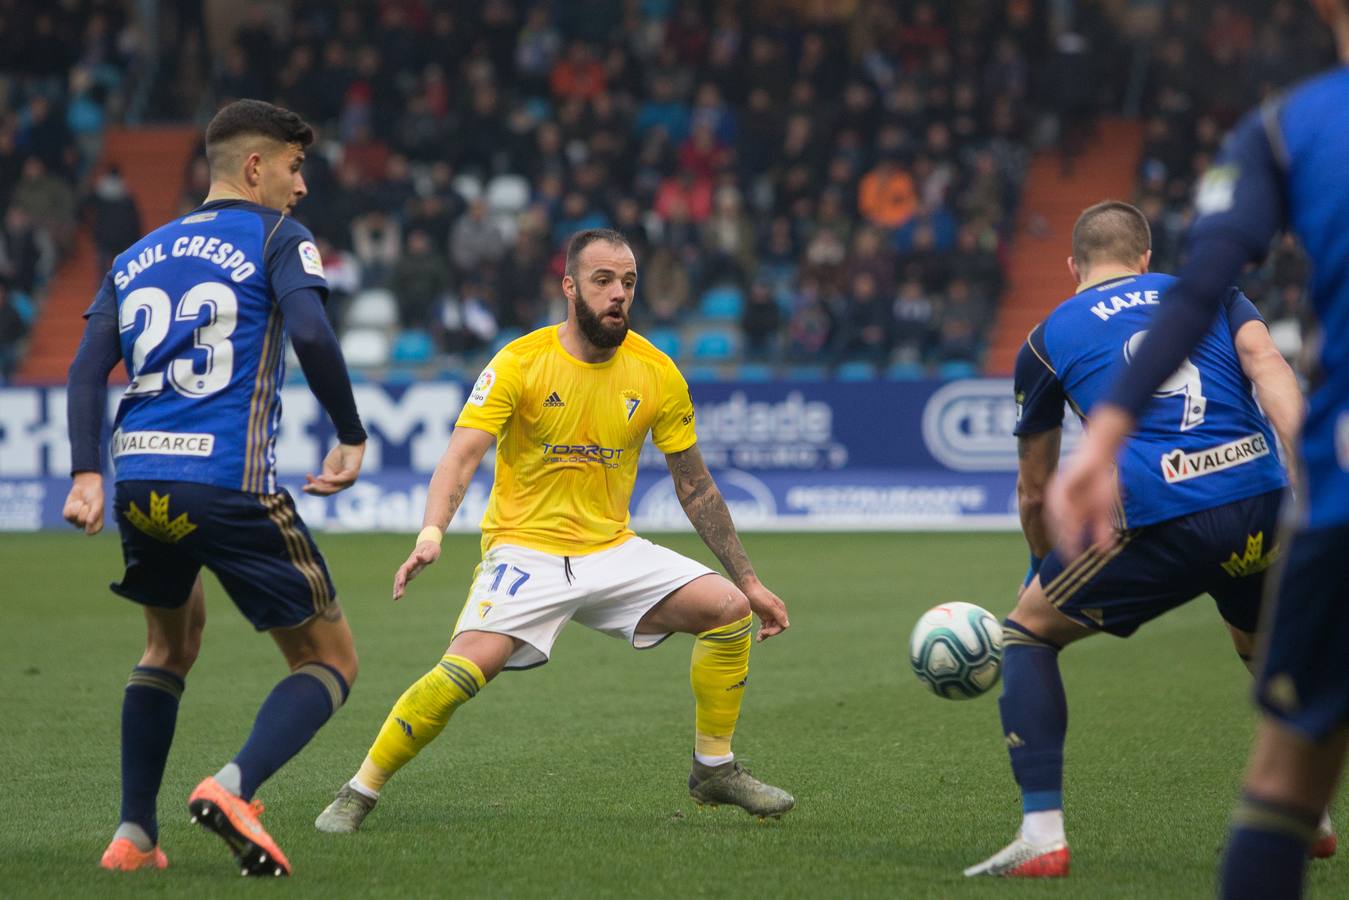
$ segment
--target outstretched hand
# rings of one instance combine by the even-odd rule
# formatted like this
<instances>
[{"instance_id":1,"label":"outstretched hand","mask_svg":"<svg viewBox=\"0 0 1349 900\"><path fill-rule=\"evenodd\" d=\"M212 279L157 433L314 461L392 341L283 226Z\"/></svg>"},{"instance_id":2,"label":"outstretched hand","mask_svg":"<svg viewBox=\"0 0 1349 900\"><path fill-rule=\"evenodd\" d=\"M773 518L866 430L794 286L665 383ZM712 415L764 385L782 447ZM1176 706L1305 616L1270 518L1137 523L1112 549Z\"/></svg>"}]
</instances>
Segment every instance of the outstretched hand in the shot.
<instances>
[{"instance_id":1,"label":"outstretched hand","mask_svg":"<svg viewBox=\"0 0 1349 900\"><path fill-rule=\"evenodd\" d=\"M751 609L760 620L760 626L756 640L763 641L784 631L790 627L786 606L779 597L761 583L757 583L744 590Z\"/></svg>"},{"instance_id":2,"label":"outstretched hand","mask_svg":"<svg viewBox=\"0 0 1349 900\"><path fill-rule=\"evenodd\" d=\"M393 592L393 600L397 601L404 595L407 584L421 573L425 568L438 560L441 552L441 546L433 541L420 541L405 562L400 567L394 577Z\"/></svg>"},{"instance_id":3,"label":"outstretched hand","mask_svg":"<svg viewBox=\"0 0 1349 900\"><path fill-rule=\"evenodd\" d=\"M317 477L307 473L303 491L311 495L326 496L340 492L355 483L359 475L364 452L365 444L351 445L338 443L325 457L321 473Z\"/></svg>"}]
</instances>

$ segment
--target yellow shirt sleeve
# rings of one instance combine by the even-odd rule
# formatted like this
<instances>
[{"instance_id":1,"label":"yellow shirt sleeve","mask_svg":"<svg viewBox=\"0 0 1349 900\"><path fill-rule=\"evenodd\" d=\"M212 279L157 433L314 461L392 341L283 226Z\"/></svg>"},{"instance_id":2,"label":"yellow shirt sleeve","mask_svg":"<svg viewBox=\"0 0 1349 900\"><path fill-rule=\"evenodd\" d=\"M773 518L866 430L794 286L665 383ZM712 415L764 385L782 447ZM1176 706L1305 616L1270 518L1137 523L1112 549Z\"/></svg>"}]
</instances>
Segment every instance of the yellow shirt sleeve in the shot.
<instances>
[{"instance_id":1,"label":"yellow shirt sleeve","mask_svg":"<svg viewBox=\"0 0 1349 900\"><path fill-rule=\"evenodd\" d=\"M487 432L499 438L512 415L520 398L524 382L522 368L518 359L513 353L503 349L490 361L472 387L456 422L456 426L466 426Z\"/></svg>"},{"instance_id":2,"label":"yellow shirt sleeve","mask_svg":"<svg viewBox=\"0 0 1349 900\"><path fill-rule=\"evenodd\" d=\"M673 363L669 363L663 368L661 404L651 430L653 443L660 451L667 454L681 452L696 444L695 412L687 382Z\"/></svg>"}]
</instances>

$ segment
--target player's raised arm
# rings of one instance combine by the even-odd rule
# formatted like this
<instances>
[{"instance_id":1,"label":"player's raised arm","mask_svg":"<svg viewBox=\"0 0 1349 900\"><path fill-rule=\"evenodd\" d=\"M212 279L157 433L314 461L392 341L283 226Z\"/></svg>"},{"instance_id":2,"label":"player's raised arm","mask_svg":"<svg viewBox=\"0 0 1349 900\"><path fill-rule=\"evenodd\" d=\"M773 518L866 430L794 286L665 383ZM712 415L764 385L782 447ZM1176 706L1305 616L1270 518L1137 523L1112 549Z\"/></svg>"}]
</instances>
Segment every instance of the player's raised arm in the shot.
<instances>
[{"instance_id":1,"label":"player's raised arm","mask_svg":"<svg viewBox=\"0 0 1349 900\"><path fill-rule=\"evenodd\" d=\"M122 358L117 315L109 277L105 281L88 313L84 335L68 373L67 404L67 424L72 456L72 486L62 510L66 521L92 535L102 530L104 519L104 499L101 438L108 375Z\"/></svg>"},{"instance_id":2,"label":"player's raised arm","mask_svg":"<svg viewBox=\"0 0 1349 900\"><path fill-rule=\"evenodd\" d=\"M412 552L394 576L393 599L398 600L403 596L408 582L439 558L443 534L461 505L471 481L484 455L496 438L493 434L471 427L455 427L446 450L439 461L430 482L422 529Z\"/></svg>"},{"instance_id":3,"label":"player's raised arm","mask_svg":"<svg viewBox=\"0 0 1349 900\"><path fill-rule=\"evenodd\" d=\"M761 625L757 640L763 640L779 633L790 626L785 605L775 594L760 582L740 540L727 506L696 444L684 450L665 454L678 498L689 520L705 544L717 557L734 583L744 592L754 613L761 619Z\"/></svg>"}]
</instances>

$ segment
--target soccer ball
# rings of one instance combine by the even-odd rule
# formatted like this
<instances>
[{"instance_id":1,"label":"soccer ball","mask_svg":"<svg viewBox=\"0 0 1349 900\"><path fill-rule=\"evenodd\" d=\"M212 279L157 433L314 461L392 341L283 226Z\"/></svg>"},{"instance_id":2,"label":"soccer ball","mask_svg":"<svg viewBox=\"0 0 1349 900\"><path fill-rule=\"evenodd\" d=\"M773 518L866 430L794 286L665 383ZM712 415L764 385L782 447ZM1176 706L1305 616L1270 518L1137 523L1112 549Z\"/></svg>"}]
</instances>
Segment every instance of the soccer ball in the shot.
<instances>
[{"instance_id":1,"label":"soccer ball","mask_svg":"<svg viewBox=\"0 0 1349 900\"><path fill-rule=\"evenodd\" d=\"M920 618L911 635L909 644L911 665L919 680L940 697L957 700L973 698L986 692L998 682L1003 652L1003 635L1001 623L987 610L971 603L953 602L933 607Z\"/></svg>"}]
</instances>

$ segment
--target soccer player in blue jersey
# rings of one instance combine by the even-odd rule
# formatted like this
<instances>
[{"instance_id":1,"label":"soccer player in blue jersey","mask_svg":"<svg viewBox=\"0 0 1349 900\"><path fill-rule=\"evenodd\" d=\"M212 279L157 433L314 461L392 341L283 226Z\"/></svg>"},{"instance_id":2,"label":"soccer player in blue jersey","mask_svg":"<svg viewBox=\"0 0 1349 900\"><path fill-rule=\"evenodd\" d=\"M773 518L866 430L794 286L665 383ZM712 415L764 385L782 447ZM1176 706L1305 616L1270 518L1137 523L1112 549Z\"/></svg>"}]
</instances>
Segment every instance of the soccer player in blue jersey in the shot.
<instances>
[{"instance_id":1,"label":"soccer player in blue jersey","mask_svg":"<svg viewBox=\"0 0 1349 900\"><path fill-rule=\"evenodd\" d=\"M1023 821L1016 839L999 853L965 871L967 876L1058 877L1068 874L1069 860L1062 809L1063 756L1068 710L1057 658L1065 645L1100 632L1126 637L1147 622L1205 592L1212 595L1243 660L1252 655L1264 573L1277 553L1275 530L1286 477L1275 448L1275 435L1290 441L1301 417L1302 401L1295 378L1251 302L1234 287L1225 290L1218 320L1144 409L1121 455L1113 526L1103 540L1083 553L1065 556L1054 550L1042 514L1045 488L1057 465L1065 403L1079 415L1102 395L1116 366L1130 357L1144 337L1150 311L1175 278L1150 272L1150 231L1144 214L1126 203L1106 201L1084 211L1075 225L1068 267L1079 289L1031 332L1018 357L1015 370L1020 514L1031 553L1031 567L1013 613L1004 622L1005 649L1000 714L1014 774L1023 798Z\"/></svg>"},{"instance_id":2,"label":"soccer player in blue jersey","mask_svg":"<svg viewBox=\"0 0 1349 900\"><path fill-rule=\"evenodd\" d=\"M1203 336L1222 300L1226 285L1246 263L1262 258L1277 231L1288 227L1301 239L1313 262L1311 299L1321 324L1307 417L1297 446L1300 460L1293 527L1262 628L1263 640L1255 696L1263 713L1221 869L1223 897L1294 897L1301 892L1307 846L1315 839L1317 818L1335 792L1349 739L1349 420L1349 166L1349 1L1314 0L1313 5L1332 30L1342 66L1266 103L1239 122L1197 190L1196 219L1187 237L1187 260L1150 327L1150 336L1092 414L1093 425L1079 450L1051 489L1051 518L1060 542L1069 547L1107 532L1110 472L1117 451L1153 392Z\"/></svg>"},{"instance_id":3,"label":"soccer player in blue jersey","mask_svg":"<svg viewBox=\"0 0 1349 900\"><path fill-rule=\"evenodd\" d=\"M224 838L245 874L289 875L290 863L258 821L261 805L252 798L260 785L301 750L344 701L357 670L353 639L322 557L287 492L276 485L274 446L280 418L285 338L289 337L312 390L336 425L339 441L303 489L318 496L336 493L357 480L366 441L340 349L324 312L327 289L322 263L309 231L286 215L307 192L300 168L314 133L297 114L263 102L244 99L222 108L205 131L212 186L202 207L151 232L116 258L87 314L86 331L69 374L68 412L74 481L63 511L67 521L92 535L102 529L105 505L100 442L107 375L123 359L130 381L117 409L112 442L116 486L114 504L127 569L112 591L143 606L148 626L147 648L128 680L122 711L122 818L100 864L115 871L165 867L168 861L158 845L156 803L186 676L198 654L205 617L200 569L211 569L249 622L275 640L291 671L265 699L240 753L195 789L187 802L194 821Z\"/></svg>"}]
</instances>

